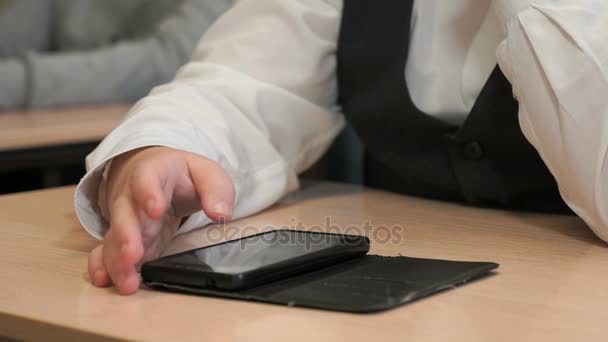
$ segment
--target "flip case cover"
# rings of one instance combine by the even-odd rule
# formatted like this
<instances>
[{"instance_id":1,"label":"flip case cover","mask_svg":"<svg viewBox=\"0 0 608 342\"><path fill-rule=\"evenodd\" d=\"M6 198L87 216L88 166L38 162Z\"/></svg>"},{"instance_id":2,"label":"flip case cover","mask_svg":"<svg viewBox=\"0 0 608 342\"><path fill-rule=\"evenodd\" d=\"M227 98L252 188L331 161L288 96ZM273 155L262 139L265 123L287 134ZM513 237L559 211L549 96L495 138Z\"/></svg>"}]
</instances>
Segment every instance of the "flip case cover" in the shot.
<instances>
[{"instance_id":1,"label":"flip case cover","mask_svg":"<svg viewBox=\"0 0 608 342\"><path fill-rule=\"evenodd\" d=\"M355 313L372 313L391 309L438 292L461 285L487 274L498 267L497 263L477 262L462 262L401 257L386 257L374 255L369 255L313 272L300 275L243 291L225 291L192 287L156 282L147 282L146 285L155 289L199 295L241 300Z\"/></svg>"}]
</instances>

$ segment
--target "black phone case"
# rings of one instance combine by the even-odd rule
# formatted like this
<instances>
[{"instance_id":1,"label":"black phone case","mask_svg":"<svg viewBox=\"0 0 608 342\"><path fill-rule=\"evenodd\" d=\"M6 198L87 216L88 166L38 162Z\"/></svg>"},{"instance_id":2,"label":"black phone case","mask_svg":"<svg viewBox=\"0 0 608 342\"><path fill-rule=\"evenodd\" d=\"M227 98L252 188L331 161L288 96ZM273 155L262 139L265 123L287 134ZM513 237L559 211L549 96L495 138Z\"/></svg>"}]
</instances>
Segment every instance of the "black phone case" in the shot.
<instances>
[{"instance_id":1,"label":"black phone case","mask_svg":"<svg viewBox=\"0 0 608 342\"><path fill-rule=\"evenodd\" d=\"M187 287L202 288L220 291L240 291L327 267L367 254L370 248L370 239L365 236L351 236L341 234L299 231L284 229L280 229L252 235L247 237L176 254L148 262L141 266L141 275L145 283L158 281L171 284L177 284ZM206 265L201 269L196 265L192 268L177 267L170 262L175 257L195 251L215 248L224 244L265 235L271 233L278 233L291 234L291 239L298 239L292 234L297 234L301 237L308 235L335 236L347 239L340 245L288 260L237 274L225 274L206 269Z\"/></svg>"},{"instance_id":2,"label":"black phone case","mask_svg":"<svg viewBox=\"0 0 608 342\"><path fill-rule=\"evenodd\" d=\"M462 262L401 257L388 257L368 255L356 259L313 272L300 275L242 291L224 291L198 288L158 282L146 282L145 284L153 289L207 296L327 310L357 313L372 313L391 309L444 290L453 288L485 275L499 267L497 263L479 262Z\"/></svg>"}]
</instances>

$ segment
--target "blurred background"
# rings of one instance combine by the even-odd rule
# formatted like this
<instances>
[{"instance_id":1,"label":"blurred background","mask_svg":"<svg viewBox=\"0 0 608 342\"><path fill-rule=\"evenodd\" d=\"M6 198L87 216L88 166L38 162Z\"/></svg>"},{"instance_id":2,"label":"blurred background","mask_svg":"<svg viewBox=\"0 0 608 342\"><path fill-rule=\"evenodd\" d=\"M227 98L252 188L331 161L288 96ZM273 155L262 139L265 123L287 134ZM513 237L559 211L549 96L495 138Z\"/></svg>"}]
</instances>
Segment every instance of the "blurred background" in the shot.
<instances>
[{"instance_id":1,"label":"blurred background","mask_svg":"<svg viewBox=\"0 0 608 342\"><path fill-rule=\"evenodd\" d=\"M133 103L147 94L153 87L170 81L180 66L187 62L194 48L209 26L233 4L233 0L0 0L0 177L0 194L39 189L77 183L85 172L84 159L111 130L118 125ZM360 183L363 177L362 170L363 150L352 130L347 128L337 141L329 154L305 175L311 177Z\"/></svg>"}]
</instances>

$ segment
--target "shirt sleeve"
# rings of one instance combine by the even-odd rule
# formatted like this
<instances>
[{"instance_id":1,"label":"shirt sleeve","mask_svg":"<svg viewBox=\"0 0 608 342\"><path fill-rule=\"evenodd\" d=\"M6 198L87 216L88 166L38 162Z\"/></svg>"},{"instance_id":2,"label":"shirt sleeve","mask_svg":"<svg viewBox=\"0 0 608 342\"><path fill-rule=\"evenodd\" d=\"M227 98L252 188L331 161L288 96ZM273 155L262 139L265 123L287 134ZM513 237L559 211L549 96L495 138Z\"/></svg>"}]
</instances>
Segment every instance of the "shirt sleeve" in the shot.
<instances>
[{"instance_id":1,"label":"shirt sleeve","mask_svg":"<svg viewBox=\"0 0 608 342\"><path fill-rule=\"evenodd\" d=\"M27 84L25 90L25 107L36 108L113 103L132 103L142 98L155 86L170 81L180 66L187 62L200 38L212 23L231 6L234 0L185 0L175 11L159 22L158 26L142 37L132 40L121 40L109 45L86 51L46 52L29 52L23 59Z\"/></svg>"},{"instance_id":2,"label":"shirt sleeve","mask_svg":"<svg viewBox=\"0 0 608 342\"><path fill-rule=\"evenodd\" d=\"M341 1L331 0L241 0L208 31L196 49L192 61L180 70L175 80L154 90L134 107L122 125L109 135L87 159L89 172L76 190L75 206L82 225L93 235L101 239L108 226L100 214L97 197L104 167L109 160L129 150L147 146L165 146L192 152L216 161L230 174L236 189L235 219L252 214L267 207L298 186L297 174L312 165L326 150L345 124L337 104L337 89L335 53L341 14ZM190 217L178 231L184 233L210 223L209 219L201 212Z\"/></svg>"},{"instance_id":3,"label":"shirt sleeve","mask_svg":"<svg viewBox=\"0 0 608 342\"><path fill-rule=\"evenodd\" d=\"M608 145L608 33L605 26L608 21L608 3L604 0L567 0L513 1L503 0L494 2L505 27L506 37L498 49L498 59L502 69L513 85L513 91L520 104L519 114L520 124L526 137L535 147L558 182L561 194L566 202L591 228L603 240L608 241L608 171L606 157Z\"/></svg>"}]
</instances>

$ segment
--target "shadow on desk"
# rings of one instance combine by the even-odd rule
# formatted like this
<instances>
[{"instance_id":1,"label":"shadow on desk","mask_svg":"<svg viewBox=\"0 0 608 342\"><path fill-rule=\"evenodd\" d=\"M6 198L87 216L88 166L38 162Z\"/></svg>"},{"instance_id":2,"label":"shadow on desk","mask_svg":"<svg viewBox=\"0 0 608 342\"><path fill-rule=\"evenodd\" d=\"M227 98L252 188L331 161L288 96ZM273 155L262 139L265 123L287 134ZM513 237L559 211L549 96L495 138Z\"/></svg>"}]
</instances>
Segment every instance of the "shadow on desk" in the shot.
<instances>
[{"instance_id":1,"label":"shadow on desk","mask_svg":"<svg viewBox=\"0 0 608 342\"><path fill-rule=\"evenodd\" d=\"M516 222L526 226L531 230L538 231L539 236L545 236L549 239L553 236L560 235L582 243L597 247L607 248L608 244L600 239L578 216L572 215L552 215L527 212L521 212L511 211L506 213Z\"/></svg>"}]
</instances>

